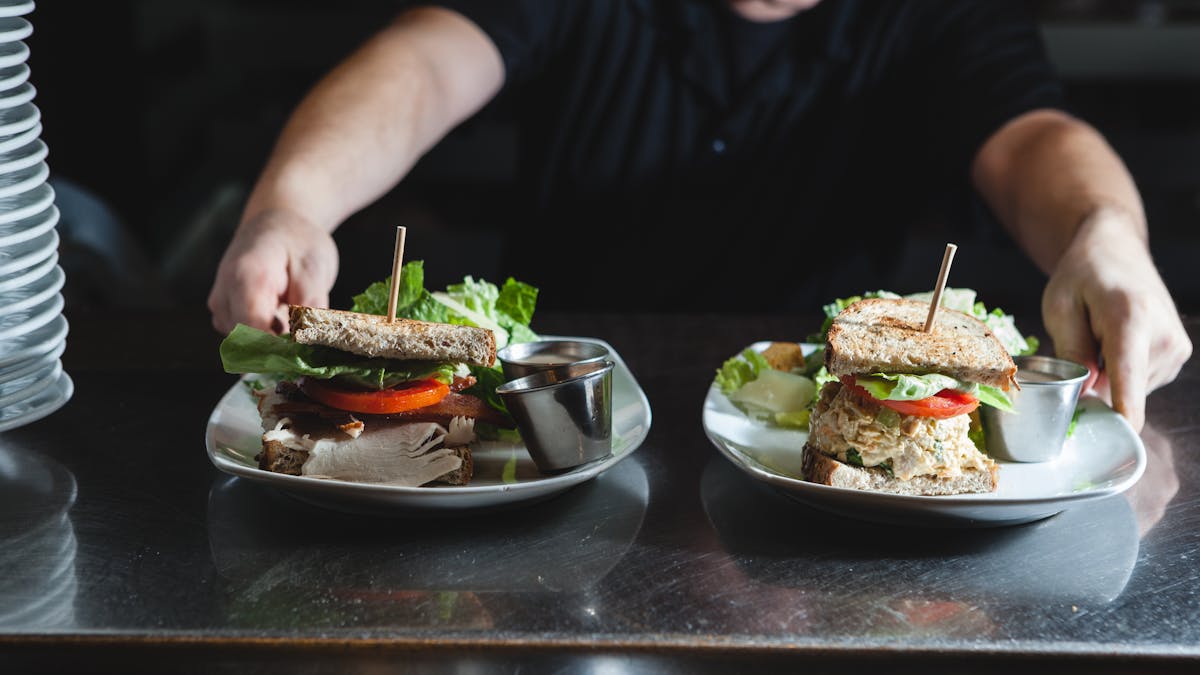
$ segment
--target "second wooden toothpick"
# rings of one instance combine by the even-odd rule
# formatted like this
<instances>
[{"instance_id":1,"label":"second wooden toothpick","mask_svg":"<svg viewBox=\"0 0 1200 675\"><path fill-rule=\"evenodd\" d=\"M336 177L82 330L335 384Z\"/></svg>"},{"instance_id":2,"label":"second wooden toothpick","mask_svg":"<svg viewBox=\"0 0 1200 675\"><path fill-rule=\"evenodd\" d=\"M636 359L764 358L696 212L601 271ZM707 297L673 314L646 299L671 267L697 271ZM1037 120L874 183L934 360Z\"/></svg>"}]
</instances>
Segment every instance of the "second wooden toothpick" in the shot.
<instances>
[{"instance_id":1,"label":"second wooden toothpick","mask_svg":"<svg viewBox=\"0 0 1200 675\"><path fill-rule=\"evenodd\" d=\"M403 262L403 254L406 230L405 226L398 226L397 230L390 289L387 320L392 323L395 320L400 282L400 278Z\"/></svg>"},{"instance_id":2,"label":"second wooden toothpick","mask_svg":"<svg viewBox=\"0 0 1200 675\"><path fill-rule=\"evenodd\" d=\"M936 313L939 306L942 293L945 287L949 271L957 246L952 243L947 243L937 281L930 303L930 307L924 327L924 332L930 332L934 324Z\"/></svg>"}]
</instances>

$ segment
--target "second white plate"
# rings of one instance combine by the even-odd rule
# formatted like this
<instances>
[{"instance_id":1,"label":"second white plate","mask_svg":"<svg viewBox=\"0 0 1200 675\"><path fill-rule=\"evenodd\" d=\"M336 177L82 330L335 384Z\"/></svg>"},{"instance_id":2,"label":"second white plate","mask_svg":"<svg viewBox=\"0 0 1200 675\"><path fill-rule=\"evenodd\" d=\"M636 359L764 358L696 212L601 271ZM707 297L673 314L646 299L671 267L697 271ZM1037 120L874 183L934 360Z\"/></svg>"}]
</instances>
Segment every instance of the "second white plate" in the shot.
<instances>
[{"instance_id":1,"label":"second white plate","mask_svg":"<svg viewBox=\"0 0 1200 675\"><path fill-rule=\"evenodd\" d=\"M744 416L714 385L705 399L702 422L707 436L725 458L750 476L783 490L787 495L812 506L854 518L899 525L986 527L1030 522L1051 516L1080 503L1120 493L1134 485L1144 472L1147 457L1143 443L1124 418L1095 397L1085 397L1080 403L1081 412L1074 435L1068 440L1060 457L1053 462L1035 463L1000 462L998 489L993 493L947 496L909 496L833 487L802 480L799 457L808 432L770 427ZM759 343L751 347L761 350L767 343Z\"/></svg>"}]
</instances>

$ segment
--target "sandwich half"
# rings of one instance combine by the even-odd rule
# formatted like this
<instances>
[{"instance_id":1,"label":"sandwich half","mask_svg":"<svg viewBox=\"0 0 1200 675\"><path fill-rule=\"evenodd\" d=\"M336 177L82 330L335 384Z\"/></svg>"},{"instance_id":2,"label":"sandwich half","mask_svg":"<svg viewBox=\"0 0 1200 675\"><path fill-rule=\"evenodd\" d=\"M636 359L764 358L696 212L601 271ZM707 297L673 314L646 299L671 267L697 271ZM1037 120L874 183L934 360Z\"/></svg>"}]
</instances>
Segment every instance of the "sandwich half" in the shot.
<instances>
[{"instance_id":1,"label":"sandwich half","mask_svg":"<svg viewBox=\"0 0 1200 675\"><path fill-rule=\"evenodd\" d=\"M823 386L810 420L810 433L803 450L802 467L805 480L834 486L910 495L946 495L995 491L998 479L998 465L976 447L970 433L979 426L976 410L981 403L1012 410L1006 392L1015 386L1016 367L1009 353L984 323L962 312L940 308L930 333L923 330L930 304L916 300L872 298L849 305L834 318L826 337L825 366L834 379Z\"/></svg>"},{"instance_id":2,"label":"sandwich half","mask_svg":"<svg viewBox=\"0 0 1200 675\"><path fill-rule=\"evenodd\" d=\"M473 468L471 453L477 422L512 429L509 415L475 395L477 379L469 367L494 368L497 345L492 331L472 326L414 320L292 305L289 312L291 334L281 337L239 324L221 344L221 357L227 373L273 373L279 380L273 388L255 392L263 429L259 468L280 473L403 486L417 486L439 483L461 485L470 482Z\"/></svg>"}]
</instances>

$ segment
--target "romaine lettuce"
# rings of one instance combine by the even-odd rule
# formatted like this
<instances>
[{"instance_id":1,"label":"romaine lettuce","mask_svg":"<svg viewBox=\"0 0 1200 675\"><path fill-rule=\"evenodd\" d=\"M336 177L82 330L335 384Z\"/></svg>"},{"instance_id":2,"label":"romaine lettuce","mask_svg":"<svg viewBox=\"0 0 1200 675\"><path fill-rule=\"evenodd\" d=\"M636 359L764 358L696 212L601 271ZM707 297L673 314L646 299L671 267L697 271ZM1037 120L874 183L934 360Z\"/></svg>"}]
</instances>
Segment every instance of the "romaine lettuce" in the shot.
<instances>
[{"instance_id":1,"label":"romaine lettuce","mask_svg":"<svg viewBox=\"0 0 1200 675\"><path fill-rule=\"evenodd\" d=\"M718 386L725 395L731 394L748 382L753 381L763 371L771 367L763 355L753 349L747 348L737 356L732 357L724 362L721 368L717 370L715 381Z\"/></svg>"},{"instance_id":2,"label":"romaine lettuce","mask_svg":"<svg viewBox=\"0 0 1200 675\"><path fill-rule=\"evenodd\" d=\"M321 379L335 379L371 389L383 389L409 380L435 377L445 383L451 383L456 368L455 364L443 362L403 361L362 357L343 351L320 346L300 344L288 338L239 324L220 343L219 351L225 371L234 374L257 373L273 375L289 379L305 376Z\"/></svg>"},{"instance_id":3,"label":"romaine lettuce","mask_svg":"<svg viewBox=\"0 0 1200 675\"><path fill-rule=\"evenodd\" d=\"M956 390L977 397L982 404L986 404L1007 412L1013 412L1012 402L1003 391L994 387L978 383L961 381L943 374L927 374L923 375L875 373L869 376L858 376L854 382L864 388L876 399L905 401L918 400L932 396L944 389Z\"/></svg>"},{"instance_id":4,"label":"romaine lettuce","mask_svg":"<svg viewBox=\"0 0 1200 675\"><path fill-rule=\"evenodd\" d=\"M449 285L444 291L430 292L424 288L423 261L415 260L403 265L396 315L400 317L437 322L469 325L493 330L499 348L511 343L537 340L537 335L530 327L538 293L537 288L509 277L501 288L488 281L465 277L462 283ZM355 296L352 311L382 315L387 313L391 277L371 285L362 293Z\"/></svg>"}]
</instances>

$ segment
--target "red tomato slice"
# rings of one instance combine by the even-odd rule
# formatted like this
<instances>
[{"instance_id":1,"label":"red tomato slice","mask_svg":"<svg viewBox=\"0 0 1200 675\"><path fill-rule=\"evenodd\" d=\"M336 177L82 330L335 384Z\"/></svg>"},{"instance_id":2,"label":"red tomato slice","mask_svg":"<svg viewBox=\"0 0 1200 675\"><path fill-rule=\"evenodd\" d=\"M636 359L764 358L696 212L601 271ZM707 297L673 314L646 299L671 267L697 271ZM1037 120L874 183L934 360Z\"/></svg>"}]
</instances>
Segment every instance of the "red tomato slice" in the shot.
<instances>
[{"instance_id":1,"label":"red tomato slice","mask_svg":"<svg viewBox=\"0 0 1200 675\"><path fill-rule=\"evenodd\" d=\"M950 389L944 389L932 396L922 399L905 401L881 400L873 398L866 389L856 384L852 375L841 378L842 384L858 394L872 400L901 414L942 419L972 412L979 406L979 399L968 394Z\"/></svg>"},{"instance_id":2,"label":"red tomato slice","mask_svg":"<svg viewBox=\"0 0 1200 675\"><path fill-rule=\"evenodd\" d=\"M398 413L425 407L439 402L450 393L450 386L433 378L412 381L387 389L377 391L347 388L328 381L304 378L299 381L300 389L309 397L325 405L345 411L374 414Z\"/></svg>"}]
</instances>

